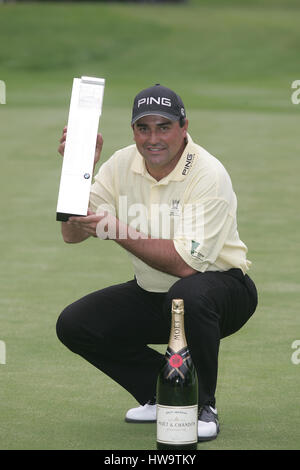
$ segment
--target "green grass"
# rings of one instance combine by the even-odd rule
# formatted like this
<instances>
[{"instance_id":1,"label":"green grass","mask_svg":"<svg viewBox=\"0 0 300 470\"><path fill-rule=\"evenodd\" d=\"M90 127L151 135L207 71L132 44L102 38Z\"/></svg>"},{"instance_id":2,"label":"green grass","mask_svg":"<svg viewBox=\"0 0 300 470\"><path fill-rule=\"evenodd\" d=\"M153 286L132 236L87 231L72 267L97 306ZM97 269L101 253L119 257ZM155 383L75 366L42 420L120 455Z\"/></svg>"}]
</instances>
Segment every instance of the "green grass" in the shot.
<instances>
[{"instance_id":1,"label":"green grass","mask_svg":"<svg viewBox=\"0 0 300 470\"><path fill-rule=\"evenodd\" d=\"M55 216L61 161L57 153L58 139L67 118L73 76L90 75L103 76L107 79L101 128L105 140L102 161L118 148L133 141L129 124L133 95L142 88L158 81L176 89L186 102L192 137L221 160L230 172L239 202L239 233L249 248L249 258L253 263L251 274L258 285L260 301L257 313L241 331L222 342L217 400L221 421L221 433L216 441L199 445L199 449L299 449L299 367L291 362L292 342L299 337L300 268L297 255L300 251L298 204L299 172L299 107L291 104L291 82L299 77L300 34L298 25L299 9L295 1L246 1L214 2L196 1L181 5L57 4L0 5L0 58L0 77L7 85L7 105L0 105L1 205L2 222L0 234L1 252L0 340L6 341L7 363L0 366L0 449L155 449L155 425L128 425L122 420L125 412L135 401L116 384L60 344L55 335L56 318L64 306L86 293L130 278L133 274L126 253L113 243L90 240L81 245L71 246L63 244Z\"/></svg>"}]
</instances>

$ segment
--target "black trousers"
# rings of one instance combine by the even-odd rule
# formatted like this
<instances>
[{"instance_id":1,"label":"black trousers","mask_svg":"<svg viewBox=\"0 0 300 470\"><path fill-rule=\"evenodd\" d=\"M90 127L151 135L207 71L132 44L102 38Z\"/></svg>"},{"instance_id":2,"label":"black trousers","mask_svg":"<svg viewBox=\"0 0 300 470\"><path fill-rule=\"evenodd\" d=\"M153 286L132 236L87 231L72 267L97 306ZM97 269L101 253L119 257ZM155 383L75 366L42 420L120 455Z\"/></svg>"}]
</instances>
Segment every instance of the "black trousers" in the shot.
<instances>
[{"instance_id":1,"label":"black trousers","mask_svg":"<svg viewBox=\"0 0 300 470\"><path fill-rule=\"evenodd\" d=\"M197 273L177 281L167 293L151 293L140 288L135 280L106 288L92 293L66 307L60 315L57 322L57 336L72 352L77 353L106 374L132 394L140 404L144 404L155 395L157 375L165 357L148 345L168 343L171 317L171 303L173 298L183 298L185 307L185 326L187 342L197 371L199 383L199 405L210 404L215 407L215 392L217 383L218 357L220 339L232 334L241 328L255 311L257 303L257 292L254 284L248 275L244 275L238 268L223 272L213 272Z\"/></svg>"}]
</instances>

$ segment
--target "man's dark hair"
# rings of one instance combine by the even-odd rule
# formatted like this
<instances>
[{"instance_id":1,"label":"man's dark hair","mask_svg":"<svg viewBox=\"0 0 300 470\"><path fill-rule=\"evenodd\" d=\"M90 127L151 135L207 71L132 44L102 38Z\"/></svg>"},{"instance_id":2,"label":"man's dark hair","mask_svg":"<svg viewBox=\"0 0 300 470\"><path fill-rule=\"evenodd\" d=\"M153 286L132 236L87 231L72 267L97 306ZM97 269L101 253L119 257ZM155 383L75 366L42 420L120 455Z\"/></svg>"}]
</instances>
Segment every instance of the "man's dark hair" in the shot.
<instances>
[{"instance_id":1,"label":"man's dark hair","mask_svg":"<svg viewBox=\"0 0 300 470\"><path fill-rule=\"evenodd\" d=\"M185 117L181 117L179 120L179 126L182 128L184 125L186 120Z\"/></svg>"}]
</instances>

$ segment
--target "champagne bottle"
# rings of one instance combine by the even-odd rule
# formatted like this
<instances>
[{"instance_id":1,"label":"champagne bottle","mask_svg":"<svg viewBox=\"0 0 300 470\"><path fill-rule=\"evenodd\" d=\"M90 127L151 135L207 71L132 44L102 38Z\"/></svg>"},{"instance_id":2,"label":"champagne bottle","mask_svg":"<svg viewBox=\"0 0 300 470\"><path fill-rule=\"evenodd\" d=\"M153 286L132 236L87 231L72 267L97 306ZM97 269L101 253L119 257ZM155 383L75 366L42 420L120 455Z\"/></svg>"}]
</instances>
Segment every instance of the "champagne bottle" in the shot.
<instances>
[{"instance_id":1,"label":"champagne bottle","mask_svg":"<svg viewBox=\"0 0 300 470\"><path fill-rule=\"evenodd\" d=\"M184 327L184 303L182 299L172 299L172 317L170 337L165 357L165 362L158 376L156 393L157 403L157 449L182 449L193 450L197 449L198 399L198 380L195 368L188 350Z\"/></svg>"}]
</instances>

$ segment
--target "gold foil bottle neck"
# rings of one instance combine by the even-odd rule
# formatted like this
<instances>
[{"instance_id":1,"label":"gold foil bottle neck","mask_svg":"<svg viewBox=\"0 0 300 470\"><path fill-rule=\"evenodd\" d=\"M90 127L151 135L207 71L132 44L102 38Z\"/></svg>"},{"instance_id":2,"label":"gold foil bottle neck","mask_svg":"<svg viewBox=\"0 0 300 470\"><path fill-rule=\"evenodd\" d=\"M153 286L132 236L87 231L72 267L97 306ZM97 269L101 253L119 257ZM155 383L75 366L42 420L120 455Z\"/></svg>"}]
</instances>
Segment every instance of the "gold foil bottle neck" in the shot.
<instances>
[{"instance_id":1,"label":"gold foil bottle neck","mask_svg":"<svg viewBox=\"0 0 300 470\"><path fill-rule=\"evenodd\" d=\"M184 303L183 299L173 299L172 302L172 312L179 314L184 314Z\"/></svg>"}]
</instances>

